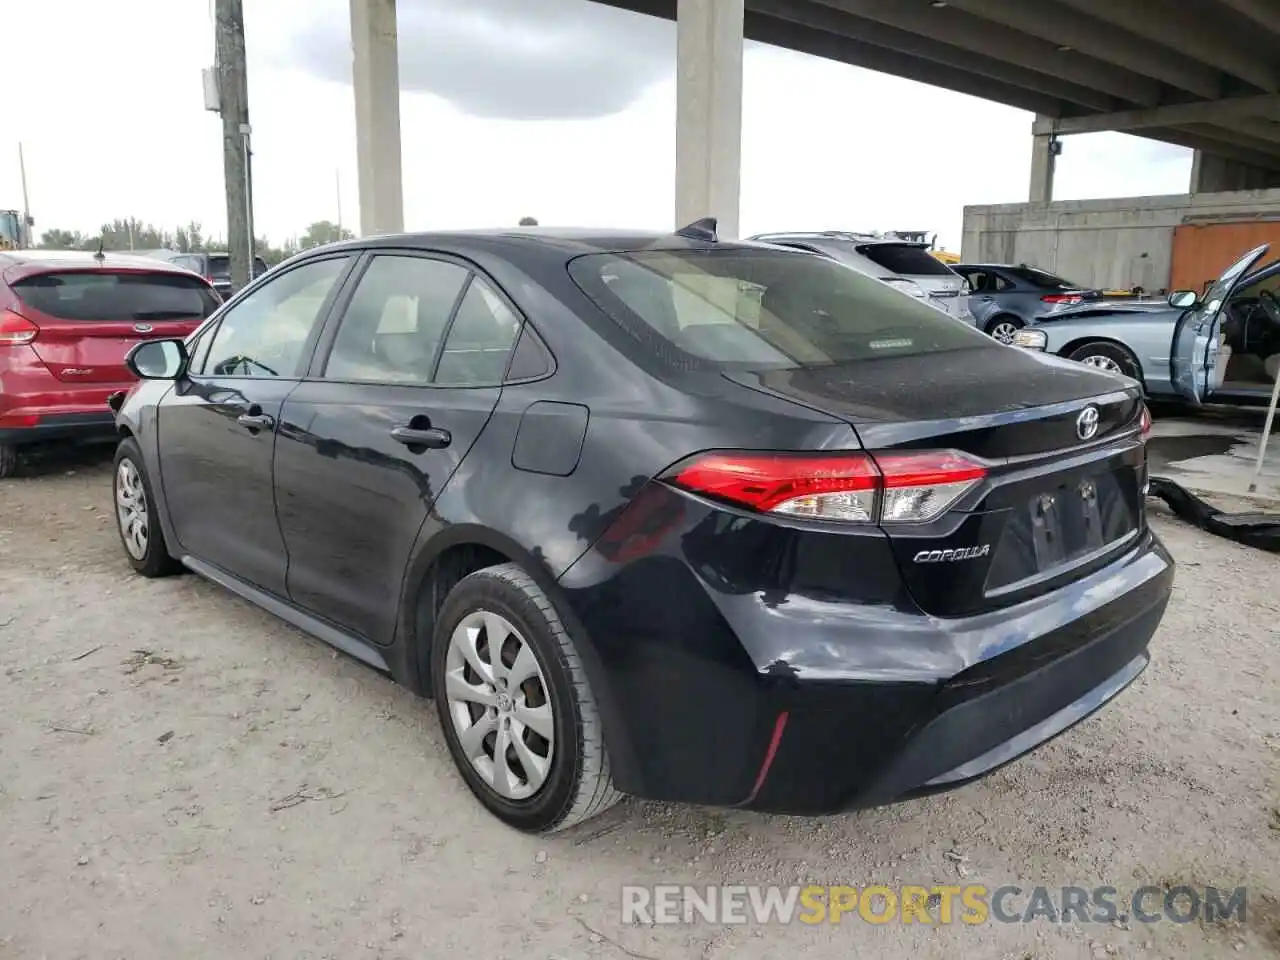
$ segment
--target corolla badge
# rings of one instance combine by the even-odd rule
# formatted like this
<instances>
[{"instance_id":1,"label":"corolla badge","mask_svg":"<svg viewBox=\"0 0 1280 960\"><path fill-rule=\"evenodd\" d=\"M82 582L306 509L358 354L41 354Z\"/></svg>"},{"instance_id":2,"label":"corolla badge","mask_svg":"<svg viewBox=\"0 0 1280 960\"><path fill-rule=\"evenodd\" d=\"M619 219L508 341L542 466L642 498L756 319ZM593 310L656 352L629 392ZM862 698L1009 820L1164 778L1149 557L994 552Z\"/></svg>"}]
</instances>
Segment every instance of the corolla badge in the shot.
<instances>
[{"instance_id":1,"label":"corolla badge","mask_svg":"<svg viewBox=\"0 0 1280 960\"><path fill-rule=\"evenodd\" d=\"M981 558L990 555L990 543L973 547L948 549L942 550L923 550L914 555L913 562L918 563L933 563L961 561Z\"/></svg>"},{"instance_id":2,"label":"corolla badge","mask_svg":"<svg viewBox=\"0 0 1280 960\"><path fill-rule=\"evenodd\" d=\"M153 331L153 325L146 323L138 323L133 326L133 331L140 333L148 333Z\"/></svg>"},{"instance_id":3,"label":"corolla badge","mask_svg":"<svg viewBox=\"0 0 1280 960\"><path fill-rule=\"evenodd\" d=\"M1097 407L1091 405L1084 408L1077 417L1076 426L1077 437L1084 442L1091 439L1098 433L1100 415Z\"/></svg>"}]
</instances>

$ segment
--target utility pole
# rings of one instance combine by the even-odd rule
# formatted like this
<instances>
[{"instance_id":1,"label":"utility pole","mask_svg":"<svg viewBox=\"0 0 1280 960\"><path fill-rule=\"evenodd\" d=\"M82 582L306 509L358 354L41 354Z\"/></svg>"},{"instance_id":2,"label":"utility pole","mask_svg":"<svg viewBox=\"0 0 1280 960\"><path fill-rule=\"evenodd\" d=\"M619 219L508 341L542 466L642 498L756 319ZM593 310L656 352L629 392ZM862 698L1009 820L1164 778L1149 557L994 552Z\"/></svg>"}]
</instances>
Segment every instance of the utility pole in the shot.
<instances>
[{"instance_id":1,"label":"utility pole","mask_svg":"<svg viewBox=\"0 0 1280 960\"><path fill-rule=\"evenodd\" d=\"M19 248L29 248L34 246L34 239L32 235L32 227L34 222L30 212L24 154L21 141L18 145L18 154L23 207L22 220L16 240Z\"/></svg>"},{"instance_id":2,"label":"utility pole","mask_svg":"<svg viewBox=\"0 0 1280 960\"><path fill-rule=\"evenodd\" d=\"M216 0L215 12L216 30L216 68L218 83L218 101L223 131L224 174L227 214L227 238L232 291L241 290L250 281L253 252L249 119L242 0Z\"/></svg>"}]
</instances>

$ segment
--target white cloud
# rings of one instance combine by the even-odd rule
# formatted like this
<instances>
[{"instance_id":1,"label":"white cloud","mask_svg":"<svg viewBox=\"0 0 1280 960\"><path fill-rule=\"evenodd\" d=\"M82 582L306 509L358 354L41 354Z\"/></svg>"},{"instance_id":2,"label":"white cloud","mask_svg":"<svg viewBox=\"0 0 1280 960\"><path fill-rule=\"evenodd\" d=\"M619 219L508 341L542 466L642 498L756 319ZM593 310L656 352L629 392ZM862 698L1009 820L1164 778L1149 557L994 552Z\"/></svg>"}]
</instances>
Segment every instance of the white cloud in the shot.
<instances>
[{"instance_id":1,"label":"white cloud","mask_svg":"<svg viewBox=\"0 0 1280 960\"><path fill-rule=\"evenodd\" d=\"M210 233L224 233L218 117L203 110L199 71L213 60L213 34L209 0L44 0L37 4L1 0L0 35L18 40L5 49L10 76L29 78L31 91L6 100L5 133L25 143L32 207L38 226L91 230L104 220L131 214L166 226L199 219ZM956 248L964 204L1020 201L1027 195L1031 115L1002 106L828 61L752 44L745 61L742 225L744 230L863 228L932 230ZM406 225L414 228L508 225L529 214L546 223L664 228L672 225L674 151L674 85L670 61L649 80L642 63L623 80L639 79L626 109L593 119L501 120L461 112L471 102L454 88L447 99L421 91L402 96ZM340 173L344 221L357 222L353 104L348 83L317 78L294 54L316 5L349 37L345 0L245 0L257 221L260 232L279 240L337 212L335 173ZM1069 138L1058 168L1059 199L1185 191L1191 154L1116 134ZM21 205L15 148L0 148L0 208ZM674 26L646 23L646 30L668 31L674 58ZM401 63L424 53L402 44Z\"/></svg>"}]
</instances>

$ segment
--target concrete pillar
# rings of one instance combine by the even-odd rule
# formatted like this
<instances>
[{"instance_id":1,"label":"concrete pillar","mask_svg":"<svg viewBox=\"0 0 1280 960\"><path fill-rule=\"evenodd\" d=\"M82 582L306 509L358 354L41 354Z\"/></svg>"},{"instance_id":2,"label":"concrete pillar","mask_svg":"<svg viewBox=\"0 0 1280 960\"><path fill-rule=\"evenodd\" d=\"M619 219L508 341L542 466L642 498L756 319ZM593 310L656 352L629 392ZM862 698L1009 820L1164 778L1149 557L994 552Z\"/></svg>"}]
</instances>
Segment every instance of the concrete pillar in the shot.
<instances>
[{"instance_id":1,"label":"concrete pillar","mask_svg":"<svg viewBox=\"0 0 1280 960\"><path fill-rule=\"evenodd\" d=\"M675 216L677 228L709 215L717 218L719 236L725 239L738 238L739 218L742 108L744 0L677 0L677 114Z\"/></svg>"},{"instance_id":2,"label":"concrete pillar","mask_svg":"<svg viewBox=\"0 0 1280 960\"><path fill-rule=\"evenodd\" d=\"M1198 150L1194 153L1189 193L1203 193L1269 189L1280 186L1280 172L1260 167L1227 157Z\"/></svg>"},{"instance_id":3,"label":"concrete pillar","mask_svg":"<svg viewBox=\"0 0 1280 960\"><path fill-rule=\"evenodd\" d=\"M396 0L350 0L353 50L353 83L355 99L359 198L361 236L403 231L403 202Z\"/></svg>"},{"instance_id":4,"label":"concrete pillar","mask_svg":"<svg viewBox=\"0 0 1280 960\"><path fill-rule=\"evenodd\" d=\"M1030 177L1029 200L1033 203L1050 203L1053 197L1053 187L1057 150L1054 137L1049 135L1034 135ZM1052 119L1038 115L1037 121Z\"/></svg>"}]
</instances>

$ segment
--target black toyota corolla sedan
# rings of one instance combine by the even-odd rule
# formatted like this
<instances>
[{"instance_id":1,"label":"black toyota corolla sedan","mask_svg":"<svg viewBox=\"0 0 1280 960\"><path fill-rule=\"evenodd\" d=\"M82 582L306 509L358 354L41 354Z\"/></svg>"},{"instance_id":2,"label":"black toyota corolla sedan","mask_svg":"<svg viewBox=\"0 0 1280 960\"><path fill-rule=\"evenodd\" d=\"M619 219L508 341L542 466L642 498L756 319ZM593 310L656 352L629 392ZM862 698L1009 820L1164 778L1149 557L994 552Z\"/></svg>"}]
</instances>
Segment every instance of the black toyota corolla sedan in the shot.
<instances>
[{"instance_id":1,"label":"black toyota corolla sedan","mask_svg":"<svg viewBox=\"0 0 1280 960\"><path fill-rule=\"evenodd\" d=\"M527 832L563 829L608 807L619 795L811 814L891 802L969 782L1046 741L1104 705L1139 675L1171 591L1174 564L1144 519L1147 416L1137 383L1107 372L1002 345L908 296L820 256L717 238L710 221L667 235L542 229L376 237L309 250L249 286L186 339L145 343L130 356L141 383L113 400L120 437L113 486L122 544L135 571L151 577L189 568L435 700L451 755L470 789L497 817Z\"/></svg>"}]
</instances>

